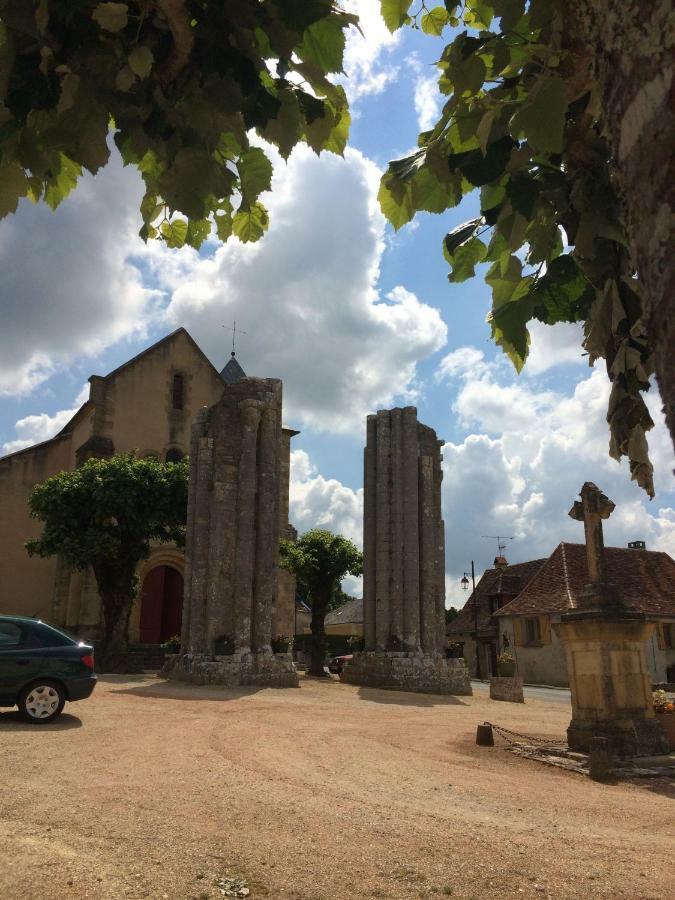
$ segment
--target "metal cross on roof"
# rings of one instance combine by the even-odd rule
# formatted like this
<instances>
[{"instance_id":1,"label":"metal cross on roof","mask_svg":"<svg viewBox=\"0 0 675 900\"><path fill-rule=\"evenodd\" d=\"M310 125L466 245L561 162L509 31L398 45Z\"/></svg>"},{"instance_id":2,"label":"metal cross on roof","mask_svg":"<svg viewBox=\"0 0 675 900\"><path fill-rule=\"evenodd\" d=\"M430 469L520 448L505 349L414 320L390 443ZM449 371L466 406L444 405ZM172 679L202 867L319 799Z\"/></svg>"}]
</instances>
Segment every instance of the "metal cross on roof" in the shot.
<instances>
[{"instance_id":1,"label":"metal cross on roof","mask_svg":"<svg viewBox=\"0 0 675 900\"><path fill-rule=\"evenodd\" d=\"M233 334L232 339L232 349L231 356L234 357L235 355L235 340L237 331L236 327L236 320L233 320L233 324L232 329L231 327L224 325L220 326L224 328L224 329L231 330ZM240 329L238 331L241 334L246 334L248 333Z\"/></svg>"}]
</instances>

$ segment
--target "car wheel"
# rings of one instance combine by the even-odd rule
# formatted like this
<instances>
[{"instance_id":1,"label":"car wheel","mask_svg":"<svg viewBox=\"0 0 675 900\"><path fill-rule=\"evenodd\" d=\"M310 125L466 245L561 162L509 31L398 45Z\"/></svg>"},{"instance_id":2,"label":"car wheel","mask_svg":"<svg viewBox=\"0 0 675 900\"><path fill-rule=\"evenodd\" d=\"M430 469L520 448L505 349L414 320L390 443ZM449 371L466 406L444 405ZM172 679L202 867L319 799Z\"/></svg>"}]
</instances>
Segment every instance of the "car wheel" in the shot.
<instances>
[{"instance_id":1,"label":"car wheel","mask_svg":"<svg viewBox=\"0 0 675 900\"><path fill-rule=\"evenodd\" d=\"M63 688L55 682L47 681L40 681L24 689L19 698L19 709L24 719L32 724L46 724L56 719L62 710L66 699Z\"/></svg>"}]
</instances>

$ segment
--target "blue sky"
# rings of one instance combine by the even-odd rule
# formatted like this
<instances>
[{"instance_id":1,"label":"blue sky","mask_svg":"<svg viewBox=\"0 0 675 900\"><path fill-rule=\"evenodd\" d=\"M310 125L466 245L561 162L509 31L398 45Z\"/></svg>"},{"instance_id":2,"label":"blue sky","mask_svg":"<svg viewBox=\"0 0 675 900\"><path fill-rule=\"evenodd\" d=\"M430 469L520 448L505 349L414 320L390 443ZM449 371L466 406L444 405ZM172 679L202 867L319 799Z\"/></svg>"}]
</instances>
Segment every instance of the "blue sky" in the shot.
<instances>
[{"instance_id":1,"label":"blue sky","mask_svg":"<svg viewBox=\"0 0 675 900\"><path fill-rule=\"evenodd\" d=\"M514 535L506 553L511 562L548 555L560 540L582 540L582 529L566 515L583 481L595 480L618 505L606 528L606 542L620 546L635 538L675 555L675 489L672 447L661 420L659 398L652 392L649 405L658 424L650 439L656 470L657 498L650 503L629 479L627 468L608 459L605 413L609 383L602 369L590 370L581 355L578 327L534 328L531 358L520 378L490 341L485 317L491 300L480 275L461 285L449 285L440 243L444 234L477 211L474 197L442 216L423 214L395 235L383 221L375 200L378 178L388 160L408 153L438 108L433 64L440 41L407 29L392 38L380 23L373 0L351 0L349 5L361 13L365 39L355 33L348 42L345 68L354 121L345 160L298 149L286 165L277 159L269 232L257 246L210 243L198 253L139 242L139 177L114 159L96 178L87 177L57 212L22 201L17 214L0 222L0 310L0 450L6 453L55 434L84 397L82 390L90 373L104 374L179 325L186 326L216 365L225 364L232 335L221 326L234 320L247 333L238 339L238 356L247 372L284 379L286 423L303 431L294 442L291 513L300 532L316 524L344 532L361 543L362 452L366 414L379 408L415 404L420 418L446 440L443 498L447 537L447 603L462 603L458 582L473 558L479 572L493 561L497 544L481 535Z\"/></svg>"}]
</instances>

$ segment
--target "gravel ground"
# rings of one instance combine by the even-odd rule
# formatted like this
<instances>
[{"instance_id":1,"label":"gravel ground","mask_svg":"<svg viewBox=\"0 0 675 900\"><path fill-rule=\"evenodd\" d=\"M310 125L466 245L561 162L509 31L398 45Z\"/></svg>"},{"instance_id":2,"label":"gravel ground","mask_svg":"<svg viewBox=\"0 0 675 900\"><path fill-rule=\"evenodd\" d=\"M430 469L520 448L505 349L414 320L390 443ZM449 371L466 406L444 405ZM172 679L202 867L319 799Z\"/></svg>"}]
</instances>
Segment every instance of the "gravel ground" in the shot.
<instances>
[{"instance_id":1,"label":"gravel ground","mask_svg":"<svg viewBox=\"0 0 675 900\"><path fill-rule=\"evenodd\" d=\"M474 743L476 725L487 719L528 734L563 736L570 713L562 704L532 700L523 706L490 701L484 695L461 699L388 692L306 679L294 690L179 687L154 677L104 677L90 700L69 706L57 724L41 728L24 725L13 712L0 714L0 896L3 900L57 898L219 898L230 885L247 885L251 897L339 900L343 898L595 898L674 898L672 875L675 823L672 789L661 780L605 785Z\"/></svg>"}]
</instances>

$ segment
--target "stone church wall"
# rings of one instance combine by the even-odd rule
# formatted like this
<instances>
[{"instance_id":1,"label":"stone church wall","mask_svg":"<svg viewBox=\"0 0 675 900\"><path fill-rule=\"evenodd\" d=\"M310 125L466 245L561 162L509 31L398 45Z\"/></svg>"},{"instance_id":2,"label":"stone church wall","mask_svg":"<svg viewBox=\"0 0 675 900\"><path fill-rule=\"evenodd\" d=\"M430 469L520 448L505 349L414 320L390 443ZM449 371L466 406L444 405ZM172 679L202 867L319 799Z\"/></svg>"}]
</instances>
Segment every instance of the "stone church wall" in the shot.
<instances>
[{"instance_id":1,"label":"stone church wall","mask_svg":"<svg viewBox=\"0 0 675 900\"><path fill-rule=\"evenodd\" d=\"M27 556L24 541L39 536L40 524L29 517L27 501L34 485L63 470L71 470L87 457L134 451L164 459L170 449L188 453L191 424L200 408L214 404L221 397L225 383L182 328L108 375L90 377L90 399L83 405L59 437L0 459L0 612L40 616L87 637L96 637L100 618L100 601L92 573L71 573L56 559L43 560ZM275 622L279 633L292 635L295 582L284 573L279 582ZM173 381L175 373L183 376L182 409L174 409ZM284 428L286 467L282 475L287 489L291 437L295 432ZM136 603L130 624L132 641L138 641L140 605ZM165 548L159 546L139 569L141 578L149 563L160 564ZM287 495L281 523L283 537L293 537L288 525L288 500Z\"/></svg>"}]
</instances>

